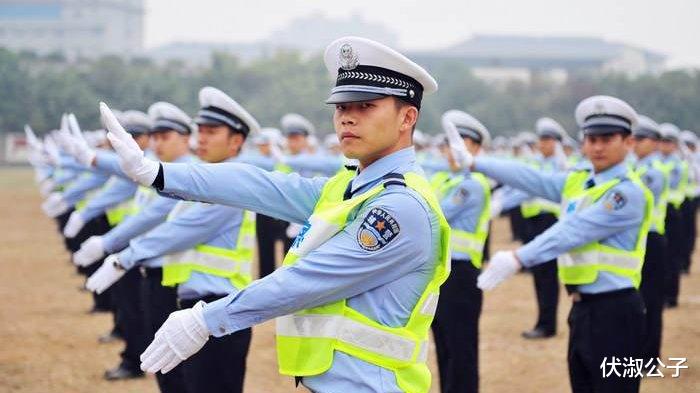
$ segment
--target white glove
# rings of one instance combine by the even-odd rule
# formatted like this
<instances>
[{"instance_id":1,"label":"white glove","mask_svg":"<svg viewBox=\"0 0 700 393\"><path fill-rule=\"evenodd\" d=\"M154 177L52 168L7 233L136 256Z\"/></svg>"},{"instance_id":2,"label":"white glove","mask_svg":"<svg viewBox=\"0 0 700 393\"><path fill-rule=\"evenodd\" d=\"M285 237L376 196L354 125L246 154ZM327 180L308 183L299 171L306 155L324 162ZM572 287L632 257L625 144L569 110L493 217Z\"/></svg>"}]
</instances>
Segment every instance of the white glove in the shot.
<instances>
[{"instance_id":1,"label":"white glove","mask_svg":"<svg viewBox=\"0 0 700 393\"><path fill-rule=\"evenodd\" d=\"M55 182L51 179L49 178L42 181L39 186L39 190L42 196L46 198L51 194L55 186Z\"/></svg>"},{"instance_id":2,"label":"white glove","mask_svg":"<svg viewBox=\"0 0 700 393\"><path fill-rule=\"evenodd\" d=\"M208 340L210 333L203 318L203 310L204 302L200 301L191 308L173 312L156 333L153 341L140 357L142 370L151 373L160 371L164 374L170 371L180 363L200 350Z\"/></svg>"},{"instance_id":3,"label":"white glove","mask_svg":"<svg viewBox=\"0 0 700 393\"><path fill-rule=\"evenodd\" d=\"M273 140L270 144L270 154L276 163L283 164L285 163L285 156L274 141Z\"/></svg>"},{"instance_id":4,"label":"white glove","mask_svg":"<svg viewBox=\"0 0 700 393\"><path fill-rule=\"evenodd\" d=\"M68 114L68 123L72 136L71 140L74 156L80 163L88 167L91 167L96 154L89 146L83 136L76 118L74 114Z\"/></svg>"},{"instance_id":5,"label":"white glove","mask_svg":"<svg viewBox=\"0 0 700 393\"><path fill-rule=\"evenodd\" d=\"M37 151L41 151L43 146L42 147L42 142L38 139L32 129L29 125L25 125L24 128L26 138L29 145L33 150Z\"/></svg>"},{"instance_id":6,"label":"white glove","mask_svg":"<svg viewBox=\"0 0 700 393\"><path fill-rule=\"evenodd\" d=\"M492 198L490 205L490 216L492 219L497 217L501 214L502 210L502 203L500 198Z\"/></svg>"},{"instance_id":7,"label":"white glove","mask_svg":"<svg viewBox=\"0 0 700 393\"><path fill-rule=\"evenodd\" d=\"M294 223L290 223L286 229L286 236L290 239L292 239L296 238L301 231L303 227L302 225Z\"/></svg>"},{"instance_id":8,"label":"white glove","mask_svg":"<svg viewBox=\"0 0 700 393\"><path fill-rule=\"evenodd\" d=\"M517 273L521 266L517 260L513 251L497 251L491 258L486 269L478 276L477 283L477 287L483 290L490 290L494 288L502 282Z\"/></svg>"},{"instance_id":9,"label":"white glove","mask_svg":"<svg viewBox=\"0 0 700 393\"><path fill-rule=\"evenodd\" d=\"M84 267L90 265L104 256L105 253L102 236L92 236L81 244L81 248L73 254L73 262L75 265Z\"/></svg>"},{"instance_id":10,"label":"white glove","mask_svg":"<svg viewBox=\"0 0 700 393\"><path fill-rule=\"evenodd\" d=\"M54 192L49 195L49 197L42 203L41 207L45 214L50 217L53 218L57 217L66 212L69 208L69 207L62 198L62 193L58 192Z\"/></svg>"},{"instance_id":11,"label":"white glove","mask_svg":"<svg viewBox=\"0 0 700 393\"><path fill-rule=\"evenodd\" d=\"M122 268L116 255L112 254L106 258L101 267L90 276L86 283L86 288L91 291L101 294L103 292L120 279L126 272L126 270Z\"/></svg>"},{"instance_id":12,"label":"white glove","mask_svg":"<svg viewBox=\"0 0 700 393\"><path fill-rule=\"evenodd\" d=\"M454 124L450 121L446 119L443 119L443 127L446 133L451 153L458 167L462 169L470 169L474 162L474 158L471 153L467 150L463 140Z\"/></svg>"},{"instance_id":13,"label":"white glove","mask_svg":"<svg viewBox=\"0 0 700 393\"><path fill-rule=\"evenodd\" d=\"M126 132L107 105L101 101L100 108L103 123L109 131L107 136L114 149L119 156L119 162L120 166L125 173L136 182L146 186L151 186L157 175L159 170L159 163L144 157L144 153L133 138L133 137Z\"/></svg>"},{"instance_id":14,"label":"white glove","mask_svg":"<svg viewBox=\"0 0 700 393\"><path fill-rule=\"evenodd\" d=\"M60 165L60 154L54 138L47 136L45 139L44 147L47 154L47 159L50 164L56 167Z\"/></svg>"},{"instance_id":15,"label":"white glove","mask_svg":"<svg viewBox=\"0 0 700 393\"><path fill-rule=\"evenodd\" d=\"M73 211L64 227L63 233L66 238L74 238L80 231L84 226L85 222L78 211Z\"/></svg>"}]
</instances>

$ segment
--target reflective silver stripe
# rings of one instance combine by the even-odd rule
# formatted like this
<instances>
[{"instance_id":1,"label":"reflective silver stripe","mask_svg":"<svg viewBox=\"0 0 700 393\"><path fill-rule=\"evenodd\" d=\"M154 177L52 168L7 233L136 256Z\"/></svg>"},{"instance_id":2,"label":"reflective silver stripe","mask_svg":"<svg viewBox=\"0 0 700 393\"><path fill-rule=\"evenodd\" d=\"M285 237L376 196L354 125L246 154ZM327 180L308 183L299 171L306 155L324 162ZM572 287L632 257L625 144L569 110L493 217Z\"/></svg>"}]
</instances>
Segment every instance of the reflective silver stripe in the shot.
<instances>
[{"instance_id":1,"label":"reflective silver stripe","mask_svg":"<svg viewBox=\"0 0 700 393\"><path fill-rule=\"evenodd\" d=\"M476 240L459 236L459 234L453 232L451 237L451 241L452 249L455 250L458 248L471 250L477 252L481 252L485 243Z\"/></svg>"},{"instance_id":2,"label":"reflective silver stripe","mask_svg":"<svg viewBox=\"0 0 700 393\"><path fill-rule=\"evenodd\" d=\"M310 314L306 315L288 315L276 318L276 325L277 335L291 337L322 338L336 339L340 341L374 353L401 361L411 361L416 345L419 345L419 357L417 361L422 362L427 359L427 340L417 343L412 340L378 329L364 325L356 321L342 316L330 315Z\"/></svg>"},{"instance_id":3,"label":"reflective silver stripe","mask_svg":"<svg viewBox=\"0 0 700 393\"><path fill-rule=\"evenodd\" d=\"M439 297L439 293L430 293L426 299L421 309L421 314L429 316L434 316L438 303Z\"/></svg>"},{"instance_id":4,"label":"reflective silver stripe","mask_svg":"<svg viewBox=\"0 0 700 393\"><path fill-rule=\"evenodd\" d=\"M406 89L400 88L381 87L361 85L343 85L332 88L332 93L347 92L362 92L380 94L384 95L405 96L407 91Z\"/></svg>"},{"instance_id":5,"label":"reflective silver stripe","mask_svg":"<svg viewBox=\"0 0 700 393\"><path fill-rule=\"evenodd\" d=\"M220 270L238 272L245 274L250 274L251 270L251 263L248 261L235 261L226 257L204 253L191 249L185 251L168 255L164 259L164 264L169 265L181 263L190 263L209 267Z\"/></svg>"},{"instance_id":6,"label":"reflective silver stripe","mask_svg":"<svg viewBox=\"0 0 700 393\"><path fill-rule=\"evenodd\" d=\"M559 265L567 267L568 266L578 266L602 264L611 265L627 269L638 269L642 261L636 256L618 255L597 251L586 251L584 252L575 252L562 255L558 260Z\"/></svg>"}]
</instances>

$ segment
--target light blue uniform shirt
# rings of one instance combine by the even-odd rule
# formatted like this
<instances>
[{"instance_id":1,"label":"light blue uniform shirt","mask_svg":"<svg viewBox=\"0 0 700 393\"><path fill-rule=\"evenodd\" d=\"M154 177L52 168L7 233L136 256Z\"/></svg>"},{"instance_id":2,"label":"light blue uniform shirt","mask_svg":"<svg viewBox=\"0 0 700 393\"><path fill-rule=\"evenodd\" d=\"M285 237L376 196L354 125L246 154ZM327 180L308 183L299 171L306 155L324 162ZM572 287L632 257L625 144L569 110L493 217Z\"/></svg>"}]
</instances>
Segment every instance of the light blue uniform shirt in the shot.
<instances>
[{"instance_id":1,"label":"light blue uniform shirt","mask_svg":"<svg viewBox=\"0 0 700 393\"><path fill-rule=\"evenodd\" d=\"M646 171L641 177L642 180L652 193L656 204L663 192L666 181L664 174L652 165L655 161L660 159L660 154L656 153L652 153L643 158L636 161L636 168L646 167ZM653 219L650 229L651 232L658 232L658 230Z\"/></svg>"},{"instance_id":2,"label":"light blue uniform shirt","mask_svg":"<svg viewBox=\"0 0 700 393\"><path fill-rule=\"evenodd\" d=\"M103 246L106 252L111 254L120 251L128 246L130 240L149 231L164 221L173 207L177 204L178 200L161 196L156 196L135 215L128 216L118 225L103 236ZM189 154L175 159L175 162L188 162L195 158ZM159 261L151 261L151 263L145 263L144 266L152 267L161 265Z\"/></svg>"},{"instance_id":3,"label":"light blue uniform shirt","mask_svg":"<svg viewBox=\"0 0 700 393\"><path fill-rule=\"evenodd\" d=\"M95 197L90 199L84 209L79 212L80 216L85 223L104 213L108 210L133 197L138 187L137 184L130 180L114 176L105 184L105 188L98 193Z\"/></svg>"},{"instance_id":4,"label":"light blue uniform shirt","mask_svg":"<svg viewBox=\"0 0 700 393\"><path fill-rule=\"evenodd\" d=\"M65 190L62 195L62 198L67 205L73 206L82 200L88 192L103 186L106 183L110 176L105 174L86 172Z\"/></svg>"},{"instance_id":5,"label":"light blue uniform shirt","mask_svg":"<svg viewBox=\"0 0 700 393\"><path fill-rule=\"evenodd\" d=\"M565 216L554 225L515 252L524 266L528 267L554 259L574 248L593 242L599 241L603 244L627 250L633 250L636 244L639 227L643 219L645 203L643 192L639 187L630 181L623 181L610 189L599 200L588 207ZM565 172L545 174L526 165L495 159L479 157L475 163L475 169L501 182L521 189L533 195L559 202L567 175ZM633 287L632 280L610 272L599 272L595 282L577 287L580 293L598 293ZM626 163L622 162L598 174L590 173L596 184L601 184L614 178L624 176L628 169ZM610 208L604 203L612 193L618 193L624 197L623 205Z\"/></svg>"},{"instance_id":6,"label":"light blue uniform shirt","mask_svg":"<svg viewBox=\"0 0 700 393\"><path fill-rule=\"evenodd\" d=\"M453 174L453 176L461 175L465 177L463 181L458 185L454 187L439 201L444 214L451 228L474 233L485 203L484 192L482 184L473 178L469 172L464 173ZM469 254L460 252L452 251L452 260L471 261Z\"/></svg>"},{"instance_id":7,"label":"light blue uniform shirt","mask_svg":"<svg viewBox=\"0 0 700 393\"><path fill-rule=\"evenodd\" d=\"M350 218L347 227L291 266L281 268L264 278L254 282L238 293L207 305L204 310L205 321L213 335L219 337L286 314L347 298L349 306L381 324L395 327L404 325L433 274L439 245L439 224L437 218L417 193L403 186L389 185L383 193L367 202ZM163 164L164 192L188 199L236 206L288 221L302 223L310 217L327 178L305 178L299 175L265 171L246 164L226 163L186 165ZM332 366L326 373L303 379L304 385L316 392L400 392L393 372L370 364L340 352L335 352ZM421 172L415 161L415 154L412 146L386 156L364 169L352 182L352 190L355 194L364 192L380 182L383 176L389 173ZM358 243L357 234L362 222L372 208L382 208L395 219L402 230L382 248L374 251L364 250Z\"/></svg>"},{"instance_id":8,"label":"light blue uniform shirt","mask_svg":"<svg viewBox=\"0 0 700 393\"><path fill-rule=\"evenodd\" d=\"M671 189L677 189L682 176L681 167L681 160L676 153L668 155L660 155L662 163L668 164L669 162L673 162L673 167L670 173L669 178L669 185Z\"/></svg>"}]
</instances>

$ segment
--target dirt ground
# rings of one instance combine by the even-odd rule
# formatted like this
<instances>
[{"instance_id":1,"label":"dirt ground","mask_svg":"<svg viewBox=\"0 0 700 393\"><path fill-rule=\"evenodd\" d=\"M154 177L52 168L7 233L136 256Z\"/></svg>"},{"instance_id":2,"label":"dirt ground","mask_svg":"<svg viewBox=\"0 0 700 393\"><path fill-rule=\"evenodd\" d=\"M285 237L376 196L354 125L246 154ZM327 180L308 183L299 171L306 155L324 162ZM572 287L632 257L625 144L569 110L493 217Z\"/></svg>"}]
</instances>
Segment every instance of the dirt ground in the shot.
<instances>
[{"instance_id":1,"label":"dirt ground","mask_svg":"<svg viewBox=\"0 0 700 393\"><path fill-rule=\"evenodd\" d=\"M0 300L0 392L42 393L47 392L103 392L108 393L157 392L153 376L138 380L121 382L106 382L101 378L105 369L116 365L121 343L98 345L96 338L110 329L111 318L107 315L90 315L86 313L92 303L88 294L78 290L84 281L76 273L62 245L54 223L43 215L39 207L41 200L29 169L0 169ZM486 294L481 321L481 384L483 393L569 392L565 353L568 330L565 324L570 301L565 295L559 302L559 333L555 338L544 341L527 341L520 338L520 332L531 327L535 317L535 300L530 275L521 274L494 291ZM695 272L683 278L679 308L665 312L665 329L662 358L686 357L689 369L682 370L680 378L671 378L672 370L665 370L666 378L643 379L642 393L700 392L700 267L696 253ZM248 361L245 392L295 392L293 380L279 375L276 369L273 322L254 327L253 342ZM508 224L504 219L495 221L492 250L511 248ZM434 352L429 357L435 376ZM435 379L432 392L437 392Z\"/></svg>"}]
</instances>

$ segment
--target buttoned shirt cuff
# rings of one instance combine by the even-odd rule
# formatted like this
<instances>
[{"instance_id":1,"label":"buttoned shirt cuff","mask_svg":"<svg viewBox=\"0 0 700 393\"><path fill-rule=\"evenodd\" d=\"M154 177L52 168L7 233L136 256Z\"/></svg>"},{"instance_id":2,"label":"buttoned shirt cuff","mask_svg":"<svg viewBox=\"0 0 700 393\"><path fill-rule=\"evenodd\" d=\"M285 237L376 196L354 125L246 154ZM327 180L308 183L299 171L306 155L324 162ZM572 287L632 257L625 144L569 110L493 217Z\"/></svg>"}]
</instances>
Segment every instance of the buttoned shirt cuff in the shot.
<instances>
[{"instance_id":1,"label":"buttoned shirt cuff","mask_svg":"<svg viewBox=\"0 0 700 393\"><path fill-rule=\"evenodd\" d=\"M203 309L203 316L208 329L212 336L219 337L232 333L238 330L234 325L232 319L228 316L227 307L230 303L232 299L232 295L212 302L205 305Z\"/></svg>"},{"instance_id":2,"label":"buttoned shirt cuff","mask_svg":"<svg viewBox=\"0 0 700 393\"><path fill-rule=\"evenodd\" d=\"M524 267L530 267L537 264L535 261L536 259L536 247L530 247L530 244L526 244L521 247L514 252L516 256L520 262Z\"/></svg>"}]
</instances>

